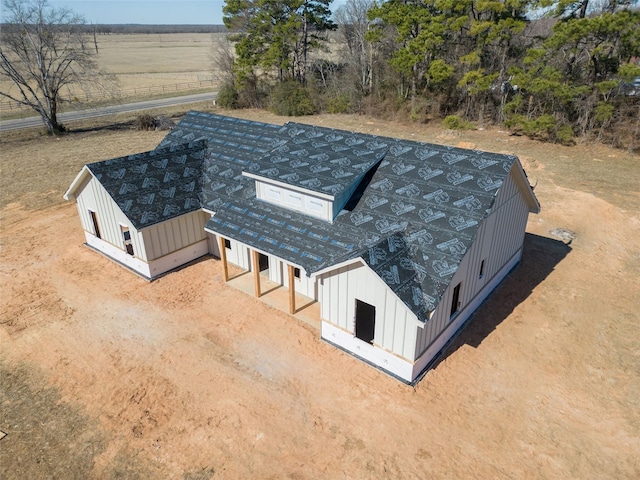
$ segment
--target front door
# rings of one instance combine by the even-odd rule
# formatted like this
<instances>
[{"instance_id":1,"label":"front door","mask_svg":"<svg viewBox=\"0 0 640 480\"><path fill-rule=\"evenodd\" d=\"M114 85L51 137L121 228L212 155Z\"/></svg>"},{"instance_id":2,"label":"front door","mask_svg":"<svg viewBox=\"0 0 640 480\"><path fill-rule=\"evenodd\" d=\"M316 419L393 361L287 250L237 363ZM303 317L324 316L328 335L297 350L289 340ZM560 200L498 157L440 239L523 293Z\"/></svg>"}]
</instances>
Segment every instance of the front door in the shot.
<instances>
[{"instance_id":1,"label":"front door","mask_svg":"<svg viewBox=\"0 0 640 480\"><path fill-rule=\"evenodd\" d=\"M355 333L356 337L368 343L372 344L373 342L375 331L375 307L365 302L356 299L355 326Z\"/></svg>"}]
</instances>

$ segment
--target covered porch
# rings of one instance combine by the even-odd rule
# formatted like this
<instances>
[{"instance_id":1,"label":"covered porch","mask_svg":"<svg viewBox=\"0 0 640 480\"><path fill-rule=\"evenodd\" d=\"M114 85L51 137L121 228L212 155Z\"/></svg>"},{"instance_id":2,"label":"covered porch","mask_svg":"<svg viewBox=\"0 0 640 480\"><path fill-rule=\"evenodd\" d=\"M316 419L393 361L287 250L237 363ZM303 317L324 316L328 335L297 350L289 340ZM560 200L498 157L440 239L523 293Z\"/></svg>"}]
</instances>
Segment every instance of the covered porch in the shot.
<instances>
[{"instance_id":1,"label":"covered porch","mask_svg":"<svg viewBox=\"0 0 640 480\"><path fill-rule=\"evenodd\" d=\"M259 275L260 287L260 292L259 299L263 302L271 307L291 315L295 318L311 326L319 331L321 326L320 305L318 301L303 295L296 292L294 299L294 309L291 313L291 298L289 289L270 280L264 275ZM229 278L226 284L251 296L256 296L256 292L255 277L254 272L241 269L230 265L229 268Z\"/></svg>"},{"instance_id":2,"label":"covered porch","mask_svg":"<svg viewBox=\"0 0 640 480\"><path fill-rule=\"evenodd\" d=\"M300 270L290 264L281 264L287 271L287 277L286 286L269 277L269 268L270 262L268 256L248 246L246 251L250 258L247 264L248 270L228 261L227 256L227 249L231 247L230 240L218 234L216 245L219 249L223 278L226 284L253 296L258 298L266 304L278 310L285 312L318 330L321 328L320 305L318 301L299 292L296 288L296 281L300 274Z\"/></svg>"}]
</instances>

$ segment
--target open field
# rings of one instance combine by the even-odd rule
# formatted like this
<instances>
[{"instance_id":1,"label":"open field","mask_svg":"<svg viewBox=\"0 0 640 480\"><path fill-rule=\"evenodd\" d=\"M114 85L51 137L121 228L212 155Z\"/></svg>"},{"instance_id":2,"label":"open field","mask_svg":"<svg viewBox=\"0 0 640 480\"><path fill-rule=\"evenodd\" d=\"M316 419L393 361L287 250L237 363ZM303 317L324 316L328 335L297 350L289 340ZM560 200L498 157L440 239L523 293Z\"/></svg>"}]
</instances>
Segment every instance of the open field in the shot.
<instances>
[{"instance_id":1,"label":"open field","mask_svg":"<svg viewBox=\"0 0 640 480\"><path fill-rule=\"evenodd\" d=\"M296 120L369 133L517 154L522 160L542 206L542 214L530 216L522 262L482 307L443 358L413 389L320 341L318 331L222 283L221 263L210 258L149 284L87 248L74 205L63 201L61 196L84 163L154 148L165 132L136 132L127 123L131 118L115 118L117 125L71 125L73 133L56 139L27 133L0 138L0 374L0 430L8 434L0 443L2 478L151 478L205 479L270 478L420 479L425 478L640 479L640 287L640 157L596 145L568 147L543 144L497 130L454 132L435 126L394 123L353 115L321 115ZM243 111L230 114L276 123L288 121L261 111ZM549 233L558 227L572 230L577 236L568 246Z\"/></svg>"},{"instance_id":2,"label":"open field","mask_svg":"<svg viewBox=\"0 0 640 480\"><path fill-rule=\"evenodd\" d=\"M121 89L128 89L159 85L169 85L179 83L212 80L214 76L212 58L213 46L224 38L224 34L134 34L98 35L99 53L97 60L100 66L108 72L117 76Z\"/></svg>"},{"instance_id":3,"label":"open field","mask_svg":"<svg viewBox=\"0 0 640 480\"><path fill-rule=\"evenodd\" d=\"M174 34L125 34L97 35L99 51L96 59L100 68L115 78L116 82L110 93L116 98L129 101L139 100L158 95L204 90L215 90L220 82L219 76L214 71L212 56L215 46L225 38L223 33L178 33ZM63 94L65 98L77 98L82 102L99 103L105 100L105 92L94 89L89 91L70 91ZM3 117L15 111L8 108L8 103L3 99L1 103ZM8 84L3 83L1 88L6 89ZM77 103L69 108L79 108Z\"/></svg>"}]
</instances>

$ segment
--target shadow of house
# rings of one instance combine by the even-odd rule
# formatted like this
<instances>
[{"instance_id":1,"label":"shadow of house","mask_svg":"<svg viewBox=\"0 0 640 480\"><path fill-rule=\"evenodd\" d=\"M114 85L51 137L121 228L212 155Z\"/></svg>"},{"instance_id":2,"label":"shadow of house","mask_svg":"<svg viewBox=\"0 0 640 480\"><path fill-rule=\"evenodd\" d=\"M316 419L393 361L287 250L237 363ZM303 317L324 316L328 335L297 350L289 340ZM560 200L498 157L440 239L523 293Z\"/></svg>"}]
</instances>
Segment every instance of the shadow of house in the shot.
<instances>
[{"instance_id":1,"label":"shadow of house","mask_svg":"<svg viewBox=\"0 0 640 480\"><path fill-rule=\"evenodd\" d=\"M556 267L572 250L570 246L561 241L529 233L525 233L522 258L519 267L513 270L494 291L493 295L486 300L467 321L467 323L442 351L440 356L436 358L431 368L435 368L441 362L457 351L462 345L467 345L477 348L515 309L519 305L527 299L533 290L547 278Z\"/></svg>"}]
</instances>

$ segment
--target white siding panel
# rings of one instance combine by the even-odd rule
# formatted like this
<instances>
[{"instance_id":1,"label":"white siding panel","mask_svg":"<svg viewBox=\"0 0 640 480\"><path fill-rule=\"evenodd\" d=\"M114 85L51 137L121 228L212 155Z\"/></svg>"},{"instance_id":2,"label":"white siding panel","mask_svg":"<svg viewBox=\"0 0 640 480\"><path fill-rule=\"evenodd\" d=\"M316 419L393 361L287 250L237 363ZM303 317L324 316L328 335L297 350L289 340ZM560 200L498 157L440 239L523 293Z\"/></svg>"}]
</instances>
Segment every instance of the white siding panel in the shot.
<instances>
[{"instance_id":1,"label":"white siding panel","mask_svg":"<svg viewBox=\"0 0 640 480\"><path fill-rule=\"evenodd\" d=\"M186 238L187 244L195 243L195 237L192 230L190 230L191 222L186 222L185 216L177 217L178 231L174 233L178 233L181 240ZM196 215L198 217L200 216Z\"/></svg>"},{"instance_id":2,"label":"white siding panel","mask_svg":"<svg viewBox=\"0 0 640 480\"><path fill-rule=\"evenodd\" d=\"M304 269L300 267L300 278L294 278L294 287L296 292L300 294L318 301L318 294L317 277L308 277ZM279 276L279 280L271 279L288 288L289 284L288 264L286 262L278 261L280 265Z\"/></svg>"},{"instance_id":3,"label":"white siding panel","mask_svg":"<svg viewBox=\"0 0 640 480\"><path fill-rule=\"evenodd\" d=\"M338 312L344 312L345 321L344 328L350 332L354 331L354 321L355 299L353 302L349 302L349 292L352 282L357 281L354 277L358 276L352 273L352 269L346 269L345 273L338 278L339 282L338 295Z\"/></svg>"},{"instance_id":4,"label":"white siding panel","mask_svg":"<svg viewBox=\"0 0 640 480\"><path fill-rule=\"evenodd\" d=\"M148 254L150 258L156 258L161 256L161 246L157 229L153 228L154 229L149 229L145 232L144 236L147 247Z\"/></svg>"},{"instance_id":5,"label":"white siding panel","mask_svg":"<svg viewBox=\"0 0 640 480\"><path fill-rule=\"evenodd\" d=\"M220 248L218 236L210 233L207 234L209 244L208 248L209 254L210 254L217 258L220 258Z\"/></svg>"},{"instance_id":6,"label":"white siding panel","mask_svg":"<svg viewBox=\"0 0 640 480\"><path fill-rule=\"evenodd\" d=\"M83 227L88 234L94 235L93 225L88 210L95 212L102 240L114 248L125 251L125 247L121 229L121 225L129 227L135 256L143 260L147 260L147 255L142 234L134 228L126 216L102 186L94 177L90 177L84 187L76 197L78 209ZM98 242L101 246L103 243Z\"/></svg>"},{"instance_id":7,"label":"white siding panel","mask_svg":"<svg viewBox=\"0 0 640 480\"><path fill-rule=\"evenodd\" d=\"M146 228L142 232L144 238L145 244L149 245L148 252L150 261L157 259L201 242L208 237L204 229L206 217L199 211L195 211Z\"/></svg>"},{"instance_id":8,"label":"white siding panel","mask_svg":"<svg viewBox=\"0 0 640 480\"><path fill-rule=\"evenodd\" d=\"M333 271L321 275L323 297L322 314L323 320L354 336L354 326L356 298L373 306L376 310L374 343L373 348L385 350L410 361L414 361L416 332L419 323L412 312L395 296L384 282L368 267L361 262L341 267ZM361 355L357 351L349 350L356 355ZM356 343L365 343L356 338ZM327 340L336 343L331 338Z\"/></svg>"},{"instance_id":9,"label":"white siding panel","mask_svg":"<svg viewBox=\"0 0 640 480\"><path fill-rule=\"evenodd\" d=\"M393 345L392 351L404 357L404 345L406 334L406 325L405 316L400 312L393 312L396 313L395 317ZM413 359L411 355L410 359Z\"/></svg>"},{"instance_id":10,"label":"white siding panel","mask_svg":"<svg viewBox=\"0 0 640 480\"><path fill-rule=\"evenodd\" d=\"M329 221L333 221L333 203L325 199L314 195L312 191L300 191L287 188L281 185L276 185L261 181L256 180L256 198L263 201L281 206L288 209L304 213L314 217Z\"/></svg>"},{"instance_id":11,"label":"white siding panel","mask_svg":"<svg viewBox=\"0 0 640 480\"><path fill-rule=\"evenodd\" d=\"M230 242L231 248L227 248L226 251L227 261L243 269L247 270L251 270L251 265L249 252L249 248L245 245L241 243L234 240L229 240Z\"/></svg>"},{"instance_id":12,"label":"white siding panel","mask_svg":"<svg viewBox=\"0 0 640 480\"><path fill-rule=\"evenodd\" d=\"M288 278L288 274L283 271L289 269L277 258L269 255L269 279L281 285L288 285L288 283L283 282L284 277Z\"/></svg>"},{"instance_id":13,"label":"white siding panel","mask_svg":"<svg viewBox=\"0 0 640 480\"><path fill-rule=\"evenodd\" d=\"M460 299L461 311L466 309L470 303L476 301L480 292L489 284L494 284L497 275L505 275L504 270L506 265L513 261L514 255L519 255L523 242L528 214L528 207L514 180L513 172L505 179L491 214L480 226L473 244L466 254L432 317L424 327L424 333L417 332L415 353L417 357L421 356L452 322L456 322L460 312L452 318L450 314L453 290L457 284L461 283ZM483 259L485 260L484 275L479 279L480 265ZM489 291L483 294L488 295Z\"/></svg>"},{"instance_id":14,"label":"white siding panel","mask_svg":"<svg viewBox=\"0 0 640 480\"><path fill-rule=\"evenodd\" d=\"M384 318L387 319L383 322L382 335L380 339L380 343L382 347L389 350L393 350L395 323L394 315L396 306L392 300L388 298L390 292L385 290L385 305Z\"/></svg>"}]
</instances>

